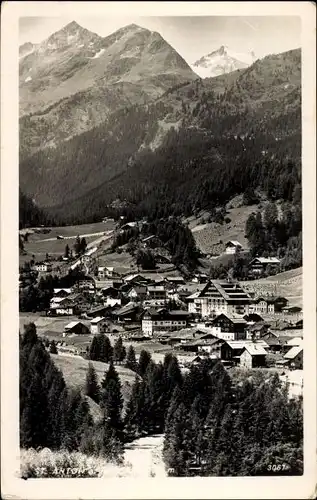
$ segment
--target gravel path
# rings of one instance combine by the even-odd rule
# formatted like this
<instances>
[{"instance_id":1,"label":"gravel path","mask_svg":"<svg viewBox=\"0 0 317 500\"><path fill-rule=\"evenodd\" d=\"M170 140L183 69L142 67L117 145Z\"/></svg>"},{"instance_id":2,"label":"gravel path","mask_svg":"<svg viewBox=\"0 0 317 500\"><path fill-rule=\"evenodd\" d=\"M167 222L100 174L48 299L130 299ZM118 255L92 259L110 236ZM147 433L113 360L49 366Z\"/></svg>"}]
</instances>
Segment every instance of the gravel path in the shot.
<instances>
[{"instance_id":1,"label":"gravel path","mask_svg":"<svg viewBox=\"0 0 317 500\"><path fill-rule=\"evenodd\" d=\"M161 434L142 438L136 440L126 446L125 457L125 462L131 465L130 471L130 475L134 477L167 477L163 460L162 454L164 435Z\"/></svg>"}]
</instances>

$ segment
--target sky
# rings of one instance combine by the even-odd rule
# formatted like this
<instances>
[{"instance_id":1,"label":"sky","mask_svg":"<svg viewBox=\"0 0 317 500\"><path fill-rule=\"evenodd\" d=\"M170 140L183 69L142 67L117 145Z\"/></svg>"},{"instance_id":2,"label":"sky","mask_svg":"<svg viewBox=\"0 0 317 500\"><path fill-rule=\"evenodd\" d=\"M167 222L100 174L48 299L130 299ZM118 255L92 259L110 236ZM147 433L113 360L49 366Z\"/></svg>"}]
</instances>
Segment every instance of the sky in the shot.
<instances>
[{"instance_id":1,"label":"sky","mask_svg":"<svg viewBox=\"0 0 317 500\"><path fill-rule=\"evenodd\" d=\"M174 47L185 60L191 64L201 57L217 49L223 44L238 52L249 52L253 50L257 58L261 58L268 54L284 52L301 46L301 18L294 16L262 16L254 17L236 16L232 17L228 16L156 17L94 17L85 17L81 18L76 16L70 19L63 17L20 17L19 32L19 44L27 42L39 43L70 22L75 21L83 27L101 36L107 36L123 26L133 23L153 31L158 31L167 42Z\"/></svg>"}]
</instances>

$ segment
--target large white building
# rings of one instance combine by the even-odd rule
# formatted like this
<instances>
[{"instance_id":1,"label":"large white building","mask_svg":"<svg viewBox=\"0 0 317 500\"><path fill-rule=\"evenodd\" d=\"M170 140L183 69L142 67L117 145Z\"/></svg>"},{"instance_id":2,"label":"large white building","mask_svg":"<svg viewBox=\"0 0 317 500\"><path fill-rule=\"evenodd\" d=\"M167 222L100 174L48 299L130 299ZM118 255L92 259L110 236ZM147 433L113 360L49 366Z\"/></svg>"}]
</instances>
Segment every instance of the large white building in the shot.
<instances>
[{"instance_id":1,"label":"large white building","mask_svg":"<svg viewBox=\"0 0 317 500\"><path fill-rule=\"evenodd\" d=\"M252 302L250 295L239 285L241 284L222 280L210 280L202 290L193 294L187 298L188 306L188 312L197 314L203 317L207 317L218 313L249 314L249 306Z\"/></svg>"}]
</instances>

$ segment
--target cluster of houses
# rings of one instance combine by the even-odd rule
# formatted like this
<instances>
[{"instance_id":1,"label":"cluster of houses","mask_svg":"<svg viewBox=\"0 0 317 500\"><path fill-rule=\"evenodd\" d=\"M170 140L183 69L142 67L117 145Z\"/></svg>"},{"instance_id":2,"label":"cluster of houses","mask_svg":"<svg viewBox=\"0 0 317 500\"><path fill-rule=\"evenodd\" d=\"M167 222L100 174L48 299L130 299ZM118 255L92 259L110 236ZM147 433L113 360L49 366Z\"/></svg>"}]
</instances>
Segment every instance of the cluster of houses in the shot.
<instances>
[{"instance_id":1,"label":"cluster of houses","mask_svg":"<svg viewBox=\"0 0 317 500\"><path fill-rule=\"evenodd\" d=\"M304 324L298 307L294 312L285 297L254 297L242 288L240 283L227 280L208 280L206 276L196 275L194 283L188 283L180 276L163 277L137 274L120 277L112 268L104 267L98 269L98 278L79 281L74 287L67 289L55 289L47 314L59 316L77 316L76 320L72 320L64 329L64 337L75 335L90 335L120 332L124 339L135 342L152 339L179 353L220 358L227 365L238 365L250 368L265 366L273 362L275 366L287 367L300 369L303 365L302 329Z\"/></svg>"}]
</instances>

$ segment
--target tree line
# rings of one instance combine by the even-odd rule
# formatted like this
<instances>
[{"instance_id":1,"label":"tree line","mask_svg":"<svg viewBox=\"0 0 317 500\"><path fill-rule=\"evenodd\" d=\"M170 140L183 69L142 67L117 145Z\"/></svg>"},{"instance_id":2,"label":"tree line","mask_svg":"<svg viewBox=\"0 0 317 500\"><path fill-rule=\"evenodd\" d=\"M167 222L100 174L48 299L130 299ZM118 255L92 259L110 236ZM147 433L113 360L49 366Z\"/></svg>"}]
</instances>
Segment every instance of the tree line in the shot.
<instances>
[{"instance_id":1,"label":"tree line","mask_svg":"<svg viewBox=\"0 0 317 500\"><path fill-rule=\"evenodd\" d=\"M246 236L248 240L252 256L276 256L281 259L281 270L291 269L302 265L302 218L301 195L301 191L298 187L296 191L293 204L286 202L280 205L281 214L278 213L278 205L274 202L269 202L264 210L263 214L259 211L250 215L246 222Z\"/></svg>"},{"instance_id":2,"label":"tree line","mask_svg":"<svg viewBox=\"0 0 317 500\"><path fill-rule=\"evenodd\" d=\"M80 450L87 454L101 455L115 461L122 459L124 444L138 437L165 432L163 453L165 463L172 476L186 476L191 475L214 476L268 475L275 472L270 469L270 464L283 465L280 474L296 475L302 474L303 460L302 442L303 438L302 398L288 399L288 388L281 385L278 375L271 376L267 381L261 373L245 378L241 383L234 383L219 361L203 360L199 366L192 366L188 373L182 373L176 357L172 353L166 354L163 362L155 363L148 352L143 349L137 362L131 348L126 361L136 373L130 396L124 409L120 378L111 359L100 385L91 361L87 372L85 393L99 403L103 417L96 423L92 419L86 399L82 393L68 389L61 373L55 366L37 335L34 324L29 324L20 338L20 439L22 447L49 447L53 449Z\"/></svg>"}]
</instances>

